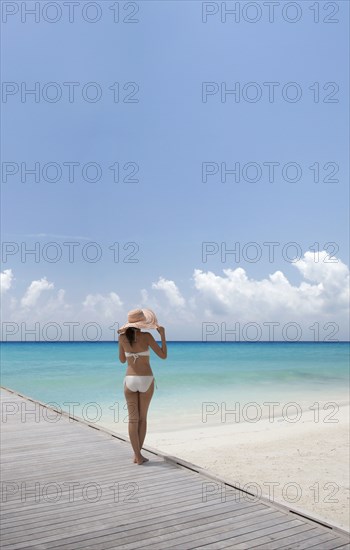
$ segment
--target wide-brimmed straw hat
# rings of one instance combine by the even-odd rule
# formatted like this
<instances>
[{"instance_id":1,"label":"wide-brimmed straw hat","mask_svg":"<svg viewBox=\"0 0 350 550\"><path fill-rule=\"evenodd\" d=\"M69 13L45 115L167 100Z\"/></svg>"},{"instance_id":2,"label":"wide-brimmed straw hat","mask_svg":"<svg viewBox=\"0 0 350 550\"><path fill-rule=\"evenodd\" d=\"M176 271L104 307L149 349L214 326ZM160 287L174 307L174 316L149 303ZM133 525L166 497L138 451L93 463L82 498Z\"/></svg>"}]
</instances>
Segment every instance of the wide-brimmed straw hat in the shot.
<instances>
[{"instance_id":1,"label":"wide-brimmed straw hat","mask_svg":"<svg viewBox=\"0 0 350 550\"><path fill-rule=\"evenodd\" d=\"M129 327L141 328L148 329L156 329L159 324L155 314L152 310L148 309L135 309L128 312L128 322L118 329L118 333L124 332Z\"/></svg>"}]
</instances>

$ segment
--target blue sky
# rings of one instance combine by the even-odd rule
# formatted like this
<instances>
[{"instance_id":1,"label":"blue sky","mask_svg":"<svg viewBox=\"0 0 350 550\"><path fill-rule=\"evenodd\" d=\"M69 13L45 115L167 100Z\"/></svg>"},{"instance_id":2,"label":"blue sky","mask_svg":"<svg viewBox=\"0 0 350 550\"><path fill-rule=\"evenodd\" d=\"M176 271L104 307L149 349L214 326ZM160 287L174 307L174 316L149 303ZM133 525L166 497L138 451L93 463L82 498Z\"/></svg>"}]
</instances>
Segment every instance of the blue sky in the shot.
<instances>
[{"instance_id":1,"label":"blue sky","mask_svg":"<svg viewBox=\"0 0 350 550\"><path fill-rule=\"evenodd\" d=\"M29 256L24 263L17 253L3 260L2 271L11 269L11 284L6 292L5 319L98 319L100 323L124 322L127 310L140 306L154 307L172 339L200 339L203 319L243 319L243 309L220 293L238 291L226 288L223 269L244 269L253 286L243 292L256 305L249 318L263 320L267 298L253 297L257 286L271 274L280 270L293 288L305 282L303 272L282 256L283 245L296 241L304 255L318 241L321 251L326 243L336 243L338 261L348 266L348 51L348 2L339 2L338 23L328 24L321 21L328 13L325 2L320 2L321 22L313 22L312 2L300 1L301 20L293 24L283 19L281 9L276 9L275 21L269 24L266 10L258 23L221 21L220 13L209 17L207 23L202 22L203 2L148 1L138 3L137 23L113 22L109 1L99 2L102 18L94 24L82 20L80 1L74 22L69 24L65 11L60 21L49 24L40 11L38 24L29 16L24 24L17 13L2 24L2 81L33 85L55 82L64 96L54 104L42 99L36 104L30 95L23 103L19 93L2 100L2 162L35 164L78 162L81 166L93 161L102 167L102 180L88 183L78 176L70 183L65 172L59 182L21 180L17 174L2 180L2 241L26 244L29 248L37 241L40 251L51 240L64 252L61 260L51 264L41 255L37 263ZM281 165L295 161L304 171L299 182L284 181L278 168L274 183L269 182L265 171L260 181L220 182L220 175L202 181L202 162L255 164L274 161ZM219 93L202 102L202 82L226 83L227 88L256 81L264 94L255 104L244 100L221 102ZM202 242L226 243L227 249L255 241L263 251L261 259L254 263L228 256L224 263L218 253L202 261ZM109 167L119 161L122 176L126 162L137 163L139 183L113 182ZM122 99L126 82L138 83L137 103L113 102L110 86L119 81ZM343 303L331 312L320 295L320 309L314 307L314 319L338 320L345 336ZM53 285L31 302L33 310L19 307L32 282L45 280ZM98 243L103 254L99 263L90 263L81 258L81 249L89 240ZM281 89L287 82L298 82L303 98L294 104L281 97ZM82 100L81 91L87 82L96 82L102 91L102 100L92 103ZM201 291L193 276L196 269L219 277L215 292L206 285ZM325 183L323 166L331 161L339 166L338 183ZM329 81L338 84L337 103L322 102L332 88L322 89ZM122 250L125 243L137 242L136 264L122 261L132 249ZM336 289L324 290L329 301L342 294L347 279L345 274ZM269 104L265 82L279 82L275 101ZM78 241L74 263L68 262L65 241ZM77 82L75 102L69 103L64 82ZM279 242L273 263L269 262L265 242ZM274 319L288 308L288 299L271 306ZM109 247L118 241L122 260L114 263ZM318 81L322 100L315 104L310 86ZM64 289L64 301L52 302L50 311L44 308L60 289ZM321 182L315 184L310 166L320 163ZM109 312L107 319L102 313L112 293L118 296ZM311 284L332 280L321 270ZM100 310L86 312L86 297L89 303L98 303ZM118 2L122 16L130 12L126 2ZM285 318L294 320L297 312L291 309ZM191 324L183 323L189 310ZM161 276L165 282L157 288Z\"/></svg>"}]
</instances>

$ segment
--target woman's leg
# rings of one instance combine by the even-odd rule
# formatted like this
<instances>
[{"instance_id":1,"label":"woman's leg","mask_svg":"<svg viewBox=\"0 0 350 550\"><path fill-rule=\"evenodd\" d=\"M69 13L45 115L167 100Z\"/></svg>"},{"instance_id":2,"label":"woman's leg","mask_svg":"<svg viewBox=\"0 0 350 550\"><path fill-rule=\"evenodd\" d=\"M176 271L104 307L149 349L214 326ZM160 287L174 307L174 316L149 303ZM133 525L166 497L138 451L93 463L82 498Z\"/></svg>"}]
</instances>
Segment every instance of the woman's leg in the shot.
<instances>
[{"instance_id":1,"label":"woman's leg","mask_svg":"<svg viewBox=\"0 0 350 550\"><path fill-rule=\"evenodd\" d=\"M138 428L139 420L139 415L138 392L133 392L127 388L126 384L124 384L124 394L126 399L128 410L128 428L129 438L135 455L134 462L142 463L141 446L139 440Z\"/></svg>"},{"instance_id":2,"label":"woman's leg","mask_svg":"<svg viewBox=\"0 0 350 550\"><path fill-rule=\"evenodd\" d=\"M147 414L148 410L154 391L154 379L146 392L138 392L139 398L139 408L138 406L139 414L139 420L138 435L139 439L140 449L141 450L145 439L147 428Z\"/></svg>"}]
</instances>

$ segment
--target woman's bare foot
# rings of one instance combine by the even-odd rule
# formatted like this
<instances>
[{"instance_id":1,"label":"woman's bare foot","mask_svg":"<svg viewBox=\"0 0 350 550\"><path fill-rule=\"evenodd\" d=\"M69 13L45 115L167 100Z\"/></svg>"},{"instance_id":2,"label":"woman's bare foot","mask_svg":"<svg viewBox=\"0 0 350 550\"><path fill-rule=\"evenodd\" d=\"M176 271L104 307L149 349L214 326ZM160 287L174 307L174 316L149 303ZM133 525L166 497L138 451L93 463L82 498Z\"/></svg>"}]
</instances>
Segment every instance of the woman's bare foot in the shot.
<instances>
[{"instance_id":1,"label":"woman's bare foot","mask_svg":"<svg viewBox=\"0 0 350 550\"><path fill-rule=\"evenodd\" d=\"M148 459L145 457L144 458L141 454L140 461L142 457L142 462L140 463L144 462L148 462L150 460ZM134 455L134 457L133 462L136 463L138 462L136 455Z\"/></svg>"},{"instance_id":2,"label":"woman's bare foot","mask_svg":"<svg viewBox=\"0 0 350 550\"><path fill-rule=\"evenodd\" d=\"M145 457L141 455L140 456L138 459L135 455L134 459L134 463L137 463L139 465L144 464L142 463L147 462L150 460Z\"/></svg>"}]
</instances>

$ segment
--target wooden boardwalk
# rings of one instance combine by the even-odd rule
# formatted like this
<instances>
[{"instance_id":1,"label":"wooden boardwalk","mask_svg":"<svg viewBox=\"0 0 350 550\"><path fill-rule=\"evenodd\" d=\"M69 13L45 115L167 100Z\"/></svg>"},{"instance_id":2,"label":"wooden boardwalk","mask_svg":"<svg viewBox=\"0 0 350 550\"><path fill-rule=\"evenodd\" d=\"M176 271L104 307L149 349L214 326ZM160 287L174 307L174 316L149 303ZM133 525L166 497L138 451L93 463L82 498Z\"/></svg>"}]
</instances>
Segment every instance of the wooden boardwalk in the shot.
<instances>
[{"instance_id":1,"label":"wooden boardwalk","mask_svg":"<svg viewBox=\"0 0 350 550\"><path fill-rule=\"evenodd\" d=\"M55 412L45 405L7 389L1 389L3 415L1 423L2 445L2 510L1 514L2 548L11 550L32 548L39 549L87 550L128 549L176 550L197 549L240 549L341 550L350 549L349 538L345 531L316 523L266 499L259 499L220 481L217 477L208 475L198 467L148 448L143 454L151 461L141 466L132 463L132 452L129 442L107 430L97 429L80 419L75 421L65 413L54 423ZM24 406L27 413L25 420L21 410Z\"/></svg>"}]
</instances>

